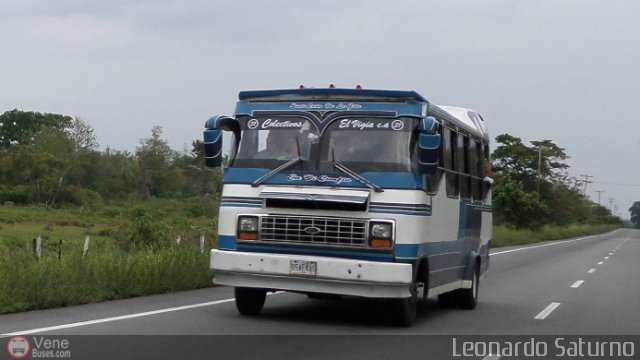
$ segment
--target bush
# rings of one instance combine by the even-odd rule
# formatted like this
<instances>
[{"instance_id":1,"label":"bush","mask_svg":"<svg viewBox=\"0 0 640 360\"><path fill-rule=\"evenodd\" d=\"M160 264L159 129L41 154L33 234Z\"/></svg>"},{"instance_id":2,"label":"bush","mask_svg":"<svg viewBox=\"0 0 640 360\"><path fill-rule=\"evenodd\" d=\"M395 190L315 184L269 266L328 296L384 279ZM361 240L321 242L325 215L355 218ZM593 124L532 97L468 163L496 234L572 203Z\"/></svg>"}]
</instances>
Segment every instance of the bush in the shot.
<instances>
[{"instance_id":1,"label":"bush","mask_svg":"<svg viewBox=\"0 0 640 360\"><path fill-rule=\"evenodd\" d=\"M214 196L210 194L205 194L207 195L192 197L186 200L185 212L188 216L193 217L209 217L209 218L217 216L219 208L219 200Z\"/></svg>"},{"instance_id":2,"label":"bush","mask_svg":"<svg viewBox=\"0 0 640 360\"><path fill-rule=\"evenodd\" d=\"M157 249L168 243L171 236L169 227L161 213L156 210L151 210L144 207L136 207L131 212L132 223L130 227L121 228L118 240L120 247L125 250L138 249Z\"/></svg>"},{"instance_id":3,"label":"bush","mask_svg":"<svg viewBox=\"0 0 640 360\"><path fill-rule=\"evenodd\" d=\"M84 188L78 187L74 187L71 193L72 200L71 198L72 203L79 206L86 207L92 209L98 209L102 207L104 203L102 196L98 193L92 190Z\"/></svg>"},{"instance_id":4,"label":"bush","mask_svg":"<svg viewBox=\"0 0 640 360\"><path fill-rule=\"evenodd\" d=\"M527 229L536 230L541 228L546 222L548 210L547 206L538 199L537 194L525 192L521 183L514 181L507 176L504 176L494 190L493 197L494 213L499 224L505 223L519 229Z\"/></svg>"},{"instance_id":5,"label":"bush","mask_svg":"<svg viewBox=\"0 0 640 360\"><path fill-rule=\"evenodd\" d=\"M27 204L29 201L28 189L24 186L6 187L0 186L0 204L5 204L3 203L10 202L16 204Z\"/></svg>"}]
</instances>

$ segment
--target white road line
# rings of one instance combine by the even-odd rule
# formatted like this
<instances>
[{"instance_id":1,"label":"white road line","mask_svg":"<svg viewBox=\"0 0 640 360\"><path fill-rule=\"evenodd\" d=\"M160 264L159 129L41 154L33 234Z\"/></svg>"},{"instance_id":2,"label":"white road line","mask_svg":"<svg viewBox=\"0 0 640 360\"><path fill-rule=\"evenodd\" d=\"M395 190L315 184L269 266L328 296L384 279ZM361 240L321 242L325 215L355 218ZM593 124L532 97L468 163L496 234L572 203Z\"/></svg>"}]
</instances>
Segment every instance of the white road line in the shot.
<instances>
[{"instance_id":1,"label":"white road line","mask_svg":"<svg viewBox=\"0 0 640 360\"><path fill-rule=\"evenodd\" d=\"M550 246L558 245L573 242L585 240L593 237L597 235L593 235L593 236L584 237L576 239L561 241L539 245L530 246L513 249L495 252L490 254L492 256L497 255L514 252L533 249Z\"/></svg>"},{"instance_id":2,"label":"white road line","mask_svg":"<svg viewBox=\"0 0 640 360\"><path fill-rule=\"evenodd\" d=\"M499 355L488 355L481 360L497 360L501 358L501 356Z\"/></svg>"},{"instance_id":3,"label":"white road line","mask_svg":"<svg viewBox=\"0 0 640 360\"><path fill-rule=\"evenodd\" d=\"M607 255L611 256L613 255L613 252L612 252Z\"/></svg>"},{"instance_id":4,"label":"white road line","mask_svg":"<svg viewBox=\"0 0 640 360\"><path fill-rule=\"evenodd\" d=\"M149 316L185 310L216 305L232 302L236 299L234 298L229 298L220 300L183 306L168 308L145 312L119 316L85 321L47 327L18 331L10 333L0 334L0 338L46 332L65 329L85 326L97 324L117 321ZM283 293L281 292L274 292L276 293L266 295L273 295Z\"/></svg>"},{"instance_id":5,"label":"white road line","mask_svg":"<svg viewBox=\"0 0 640 360\"><path fill-rule=\"evenodd\" d=\"M580 280L576 281L573 285L570 286L573 288L577 288L584 283L584 280Z\"/></svg>"},{"instance_id":6,"label":"white road line","mask_svg":"<svg viewBox=\"0 0 640 360\"><path fill-rule=\"evenodd\" d=\"M596 270L595 268L591 268L588 272L589 274L593 274Z\"/></svg>"},{"instance_id":7,"label":"white road line","mask_svg":"<svg viewBox=\"0 0 640 360\"><path fill-rule=\"evenodd\" d=\"M609 256L604 257L605 260L608 260L609 258Z\"/></svg>"},{"instance_id":8,"label":"white road line","mask_svg":"<svg viewBox=\"0 0 640 360\"><path fill-rule=\"evenodd\" d=\"M597 265L601 265L605 262L602 261L597 263L599 264Z\"/></svg>"},{"instance_id":9,"label":"white road line","mask_svg":"<svg viewBox=\"0 0 640 360\"><path fill-rule=\"evenodd\" d=\"M630 239L631 238L626 238L628 239L625 239L622 243L618 244L614 250L613 251L617 250L618 249Z\"/></svg>"},{"instance_id":10,"label":"white road line","mask_svg":"<svg viewBox=\"0 0 640 360\"><path fill-rule=\"evenodd\" d=\"M534 317L534 319L543 320L557 308L561 303L556 302L552 302L551 304L547 306L544 310Z\"/></svg>"},{"instance_id":11,"label":"white road line","mask_svg":"<svg viewBox=\"0 0 640 360\"><path fill-rule=\"evenodd\" d=\"M86 321L41 328L19 331L11 333L0 334L0 338L21 335L26 335L36 333L52 331L71 328L91 325L96 324L130 319L178 311L227 303L236 300L233 298L190 305L168 308L158 310L132 314Z\"/></svg>"}]
</instances>

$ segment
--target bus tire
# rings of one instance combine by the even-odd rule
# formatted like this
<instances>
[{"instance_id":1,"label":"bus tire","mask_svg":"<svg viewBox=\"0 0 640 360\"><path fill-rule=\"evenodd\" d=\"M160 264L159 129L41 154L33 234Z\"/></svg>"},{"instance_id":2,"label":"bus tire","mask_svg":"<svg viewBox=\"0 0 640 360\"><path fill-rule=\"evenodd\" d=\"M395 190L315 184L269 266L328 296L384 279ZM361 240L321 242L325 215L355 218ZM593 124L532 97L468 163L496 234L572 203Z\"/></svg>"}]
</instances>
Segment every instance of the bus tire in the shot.
<instances>
[{"instance_id":1,"label":"bus tire","mask_svg":"<svg viewBox=\"0 0 640 360\"><path fill-rule=\"evenodd\" d=\"M409 327L414 323L417 316L417 306L418 300L416 292L412 290L412 296L407 298L393 299L392 303L393 307L394 319L394 323L398 326L405 327Z\"/></svg>"},{"instance_id":2,"label":"bus tire","mask_svg":"<svg viewBox=\"0 0 640 360\"><path fill-rule=\"evenodd\" d=\"M438 301L438 305L443 308L452 308L456 307L455 291L452 291L438 295L437 299Z\"/></svg>"},{"instance_id":3,"label":"bus tire","mask_svg":"<svg viewBox=\"0 0 640 360\"><path fill-rule=\"evenodd\" d=\"M470 289L460 289L456 291L456 298L458 305L462 308L471 310L476 308L478 300L479 284L479 264L474 265L474 272L472 278L472 285Z\"/></svg>"},{"instance_id":4,"label":"bus tire","mask_svg":"<svg viewBox=\"0 0 640 360\"><path fill-rule=\"evenodd\" d=\"M263 308L265 302L266 296L266 290L264 289L257 288L235 287L234 291L235 293L235 303L238 310L242 315L250 316L254 316L259 314Z\"/></svg>"}]
</instances>

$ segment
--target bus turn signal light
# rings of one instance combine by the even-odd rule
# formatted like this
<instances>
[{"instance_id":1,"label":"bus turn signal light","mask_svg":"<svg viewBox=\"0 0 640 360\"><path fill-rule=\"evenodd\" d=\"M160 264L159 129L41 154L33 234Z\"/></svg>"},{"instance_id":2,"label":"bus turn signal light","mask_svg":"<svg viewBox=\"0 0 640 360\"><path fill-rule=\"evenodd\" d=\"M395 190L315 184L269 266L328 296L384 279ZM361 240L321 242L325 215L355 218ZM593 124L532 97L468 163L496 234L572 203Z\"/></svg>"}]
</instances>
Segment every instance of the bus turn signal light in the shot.
<instances>
[{"instance_id":1,"label":"bus turn signal light","mask_svg":"<svg viewBox=\"0 0 640 360\"><path fill-rule=\"evenodd\" d=\"M255 232L239 232L238 235L238 239L241 240L257 240L258 236L259 235Z\"/></svg>"},{"instance_id":2,"label":"bus turn signal light","mask_svg":"<svg viewBox=\"0 0 640 360\"><path fill-rule=\"evenodd\" d=\"M390 248L392 245L392 243L390 239L371 239L370 244L371 247L376 248Z\"/></svg>"}]
</instances>

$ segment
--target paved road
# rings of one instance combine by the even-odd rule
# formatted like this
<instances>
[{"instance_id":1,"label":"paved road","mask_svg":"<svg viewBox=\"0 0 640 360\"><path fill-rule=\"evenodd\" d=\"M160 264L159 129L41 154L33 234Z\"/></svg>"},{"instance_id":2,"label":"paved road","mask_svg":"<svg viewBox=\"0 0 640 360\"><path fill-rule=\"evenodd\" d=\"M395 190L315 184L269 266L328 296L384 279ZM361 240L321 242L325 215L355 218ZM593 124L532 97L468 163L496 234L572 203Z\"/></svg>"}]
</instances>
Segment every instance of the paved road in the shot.
<instances>
[{"instance_id":1,"label":"paved road","mask_svg":"<svg viewBox=\"0 0 640 360\"><path fill-rule=\"evenodd\" d=\"M0 336L43 334L49 335L287 335L280 337L252 337L253 346L239 346L252 354L282 344L281 352L273 356L281 359L286 353L298 357L300 349L291 346L291 335L368 335L359 337L297 337L296 344L306 343L310 348L342 350L354 349L354 343L363 342L349 358L385 357L379 345L371 355L361 349L372 344L388 343L387 349L391 358L406 339L425 338L396 335L450 335L443 338L433 337L430 351L451 354L451 335L640 335L640 230L621 229L608 234L539 244L531 246L495 249L492 253L489 275L481 281L479 306L474 310L442 309L433 300L420 305L417 321L411 328L395 328L385 313L385 303L357 300L313 300L299 294L279 293L268 296L263 314L256 318L242 317L236 312L231 288L223 287L50 310L0 316ZM243 343L247 337L212 337L225 344ZM191 337L189 341L212 343L211 338ZM323 351L317 351L317 358L325 358ZM261 358L270 358L267 353L263 352ZM306 351L304 358L314 358Z\"/></svg>"}]
</instances>

